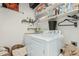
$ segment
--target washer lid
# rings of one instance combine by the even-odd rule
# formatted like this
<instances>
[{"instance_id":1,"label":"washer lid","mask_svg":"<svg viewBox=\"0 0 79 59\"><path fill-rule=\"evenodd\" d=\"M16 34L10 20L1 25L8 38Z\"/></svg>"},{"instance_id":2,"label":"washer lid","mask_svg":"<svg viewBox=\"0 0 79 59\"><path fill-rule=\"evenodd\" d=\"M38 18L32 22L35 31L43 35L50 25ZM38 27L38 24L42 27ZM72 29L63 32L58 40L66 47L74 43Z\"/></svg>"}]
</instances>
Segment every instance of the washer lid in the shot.
<instances>
[{"instance_id":1,"label":"washer lid","mask_svg":"<svg viewBox=\"0 0 79 59\"><path fill-rule=\"evenodd\" d=\"M40 39L47 41L53 40L59 38L63 37L62 33L61 35L60 32L54 32L50 31L52 32L46 32L39 34L31 34L27 35L30 36Z\"/></svg>"}]
</instances>

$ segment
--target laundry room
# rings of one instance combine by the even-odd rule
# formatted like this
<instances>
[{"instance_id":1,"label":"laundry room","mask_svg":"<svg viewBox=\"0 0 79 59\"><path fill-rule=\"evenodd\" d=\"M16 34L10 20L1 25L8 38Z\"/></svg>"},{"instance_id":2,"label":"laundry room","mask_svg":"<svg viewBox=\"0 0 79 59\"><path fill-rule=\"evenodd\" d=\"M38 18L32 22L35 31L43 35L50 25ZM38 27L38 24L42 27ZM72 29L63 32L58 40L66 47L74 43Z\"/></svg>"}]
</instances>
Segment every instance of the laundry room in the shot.
<instances>
[{"instance_id":1,"label":"laundry room","mask_svg":"<svg viewBox=\"0 0 79 59\"><path fill-rule=\"evenodd\" d=\"M0 56L79 56L79 25L79 3L0 3Z\"/></svg>"}]
</instances>

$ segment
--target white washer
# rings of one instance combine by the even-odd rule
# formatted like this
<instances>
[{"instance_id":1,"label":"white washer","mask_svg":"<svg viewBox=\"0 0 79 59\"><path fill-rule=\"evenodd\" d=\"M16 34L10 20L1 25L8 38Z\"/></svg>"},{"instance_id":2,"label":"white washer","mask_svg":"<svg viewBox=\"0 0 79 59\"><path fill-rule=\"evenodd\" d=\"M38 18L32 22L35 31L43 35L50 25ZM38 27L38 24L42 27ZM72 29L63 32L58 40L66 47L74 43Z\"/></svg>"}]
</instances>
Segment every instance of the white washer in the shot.
<instances>
[{"instance_id":1,"label":"white washer","mask_svg":"<svg viewBox=\"0 0 79 59\"><path fill-rule=\"evenodd\" d=\"M26 46L28 51L28 55L31 56L56 56L60 54L60 50L64 45L63 38L62 40L63 36L63 34L62 36L60 31L48 31L50 32L46 32L39 34L27 34L29 35L25 34L24 37L24 42Z\"/></svg>"}]
</instances>

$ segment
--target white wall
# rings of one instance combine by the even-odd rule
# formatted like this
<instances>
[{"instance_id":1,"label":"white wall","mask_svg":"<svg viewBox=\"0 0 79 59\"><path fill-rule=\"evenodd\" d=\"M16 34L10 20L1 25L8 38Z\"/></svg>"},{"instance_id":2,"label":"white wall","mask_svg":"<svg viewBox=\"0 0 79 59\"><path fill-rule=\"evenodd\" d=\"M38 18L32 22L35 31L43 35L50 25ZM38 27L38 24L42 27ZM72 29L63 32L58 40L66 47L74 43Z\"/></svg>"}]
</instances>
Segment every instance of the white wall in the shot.
<instances>
[{"instance_id":1,"label":"white wall","mask_svg":"<svg viewBox=\"0 0 79 59\"><path fill-rule=\"evenodd\" d=\"M24 28L25 25L21 23L21 20L27 17L28 16L32 17L33 18L34 18L34 14L32 10L28 7L28 4L20 4L20 11L23 12L24 12L24 14L14 11L4 8L0 8L0 46L11 46L18 43L22 43L23 37L23 35L25 31L25 26Z\"/></svg>"}]
</instances>

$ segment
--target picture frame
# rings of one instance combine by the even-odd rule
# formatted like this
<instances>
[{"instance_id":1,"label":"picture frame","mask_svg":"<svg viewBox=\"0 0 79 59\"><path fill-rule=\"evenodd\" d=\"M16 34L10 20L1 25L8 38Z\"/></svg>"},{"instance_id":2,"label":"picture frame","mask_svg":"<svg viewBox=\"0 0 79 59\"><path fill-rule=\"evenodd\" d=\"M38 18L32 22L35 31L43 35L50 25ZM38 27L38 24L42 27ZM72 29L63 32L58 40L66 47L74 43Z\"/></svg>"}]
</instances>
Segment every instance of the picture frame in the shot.
<instances>
[{"instance_id":1,"label":"picture frame","mask_svg":"<svg viewBox=\"0 0 79 59\"><path fill-rule=\"evenodd\" d=\"M19 13L19 3L2 3L2 7L3 7L7 8L11 10L18 11Z\"/></svg>"}]
</instances>

